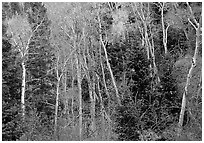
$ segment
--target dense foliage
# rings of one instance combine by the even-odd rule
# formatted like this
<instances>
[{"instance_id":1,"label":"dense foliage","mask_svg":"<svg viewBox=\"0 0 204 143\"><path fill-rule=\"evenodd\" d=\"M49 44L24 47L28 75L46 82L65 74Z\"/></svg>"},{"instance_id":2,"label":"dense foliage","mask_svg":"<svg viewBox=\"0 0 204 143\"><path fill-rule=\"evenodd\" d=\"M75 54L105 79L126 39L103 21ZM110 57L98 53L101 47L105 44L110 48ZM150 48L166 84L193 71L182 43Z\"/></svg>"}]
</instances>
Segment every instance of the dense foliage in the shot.
<instances>
[{"instance_id":1,"label":"dense foliage","mask_svg":"<svg viewBox=\"0 0 204 143\"><path fill-rule=\"evenodd\" d=\"M176 3L161 2L141 3L121 3L117 2L95 3L53 3L31 2L3 2L2 7L2 140L6 141L11 140L101 140L139 141L172 140L202 140L202 75L201 71L202 63L201 27L202 3L186 3L182 2Z\"/></svg>"}]
</instances>

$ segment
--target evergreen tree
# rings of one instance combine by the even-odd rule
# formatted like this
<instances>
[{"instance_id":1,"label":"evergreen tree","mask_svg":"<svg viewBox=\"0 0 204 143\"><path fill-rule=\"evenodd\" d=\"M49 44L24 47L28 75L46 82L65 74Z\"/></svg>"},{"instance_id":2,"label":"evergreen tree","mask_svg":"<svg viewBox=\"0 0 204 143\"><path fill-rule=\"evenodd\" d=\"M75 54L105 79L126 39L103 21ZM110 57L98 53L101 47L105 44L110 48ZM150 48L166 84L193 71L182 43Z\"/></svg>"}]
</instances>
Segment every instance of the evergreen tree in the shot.
<instances>
[{"instance_id":1,"label":"evergreen tree","mask_svg":"<svg viewBox=\"0 0 204 143\"><path fill-rule=\"evenodd\" d=\"M15 140L19 138L20 136L21 131L18 129L18 125L20 121L19 119L20 107L20 92L21 82L19 74L19 63L16 62L16 57L17 53L12 50L13 47L9 41L9 37L7 37L5 33L6 33L7 27L5 24L2 24L2 140L6 141L11 140ZM6 17L5 11L6 3L2 3L4 8L2 12L2 20L4 23L4 21Z\"/></svg>"}]
</instances>

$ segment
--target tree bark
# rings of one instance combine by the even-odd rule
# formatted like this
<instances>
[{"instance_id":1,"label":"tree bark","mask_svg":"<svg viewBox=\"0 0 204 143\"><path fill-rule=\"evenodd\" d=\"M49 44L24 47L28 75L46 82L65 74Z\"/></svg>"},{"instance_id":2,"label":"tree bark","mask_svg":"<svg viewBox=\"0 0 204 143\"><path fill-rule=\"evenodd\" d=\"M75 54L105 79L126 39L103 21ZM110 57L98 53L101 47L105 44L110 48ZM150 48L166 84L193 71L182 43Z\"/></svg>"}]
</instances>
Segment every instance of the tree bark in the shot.
<instances>
[{"instance_id":1,"label":"tree bark","mask_svg":"<svg viewBox=\"0 0 204 143\"><path fill-rule=\"evenodd\" d=\"M80 56L76 54L75 57L76 55L76 59L77 73L77 82L79 93L78 91L79 101L79 140L82 141L82 96L81 81L81 67L80 63L81 65L80 61L80 57L77 56Z\"/></svg>"},{"instance_id":2,"label":"tree bark","mask_svg":"<svg viewBox=\"0 0 204 143\"><path fill-rule=\"evenodd\" d=\"M99 78L97 75L97 86L100 100L100 108L101 122L102 122L101 125L101 134L102 138L101 136L102 142L104 140L105 130L105 125L104 110L105 110L103 104L103 99L102 99L100 87L99 82Z\"/></svg>"},{"instance_id":3,"label":"tree bark","mask_svg":"<svg viewBox=\"0 0 204 143\"><path fill-rule=\"evenodd\" d=\"M105 89L105 92L108 98L106 99L108 100L107 103L107 113L109 116L110 112L110 107L109 109L110 103L110 96L108 92L108 89L106 83L104 70L102 57L101 48L101 44L100 46L100 50L99 48L100 52L100 61L102 72L102 76ZM107 140L110 140L110 123L108 119L107 125L108 123L107 134Z\"/></svg>"},{"instance_id":4,"label":"tree bark","mask_svg":"<svg viewBox=\"0 0 204 143\"><path fill-rule=\"evenodd\" d=\"M66 70L65 69L64 82L64 95L65 97L70 95L67 95L67 68L65 68ZM64 114L66 114L68 110L68 99L70 98L65 98L66 102L65 100L65 105Z\"/></svg>"},{"instance_id":5,"label":"tree bark","mask_svg":"<svg viewBox=\"0 0 204 143\"><path fill-rule=\"evenodd\" d=\"M58 79L57 84L56 95L56 99L55 103L56 101L55 106L55 118L54 131L55 140L58 140L57 128L58 124L57 126L58 118L58 111L59 97L59 83L60 85L59 81L60 82Z\"/></svg>"},{"instance_id":6,"label":"tree bark","mask_svg":"<svg viewBox=\"0 0 204 143\"><path fill-rule=\"evenodd\" d=\"M168 25L166 29L165 30L164 17L164 7L165 3L163 1L161 5L160 3L161 7L160 6L161 10L161 15L162 27L163 31L162 29L163 33L163 42L165 53L166 55L168 53L167 44L167 33L169 25Z\"/></svg>"},{"instance_id":7,"label":"tree bark","mask_svg":"<svg viewBox=\"0 0 204 143\"><path fill-rule=\"evenodd\" d=\"M55 140L58 140L57 129L58 115L58 111L59 97L59 89L60 83L59 70L58 72L59 68L58 70L59 64L59 56L58 54L57 63L56 73L57 75L57 83L56 92L55 107L55 111L54 126L54 134Z\"/></svg>"},{"instance_id":8,"label":"tree bark","mask_svg":"<svg viewBox=\"0 0 204 143\"><path fill-rule=\"evenodd\" d=\"M26 62L22 61L22 86L21 91L22 89L21 93L22 91L21 96L21 102L22 114L22 118L24 122L25 119L25 90L26 86L25 88L26 84L26 70L25 63Z\"/></svg>"},{"instance_id":9,"label":"tree bark","mask_svg":"<svg viewBox=\"0 0 204 143\"><path fill-rule=\"evenodd\" d=\"M96 83L94 76L93 77L92 89L91 104L91 122L92 120L91 124L91 128L92 132L93 132L92 137L95 137L96 134L95 133L96 128L95 121L95 103L96 99L95 96L96 98L95 87L95 81Z\"/></svg>"},{"instance_id":10,"label":"tree bark","mask_svg":"<svg viewBox=\"0 0 204 143\"><path fill-rule=\"evenodd\" d=\"M73 59L72 60L72 84L71 82L73 91L74 89L74 82L75 78L74 69L74 63L75 63ZM72 96L71 101L71 113L74 121L74 109L73 111L74 105L74 96Z\"/></svg>"}]
</instances>

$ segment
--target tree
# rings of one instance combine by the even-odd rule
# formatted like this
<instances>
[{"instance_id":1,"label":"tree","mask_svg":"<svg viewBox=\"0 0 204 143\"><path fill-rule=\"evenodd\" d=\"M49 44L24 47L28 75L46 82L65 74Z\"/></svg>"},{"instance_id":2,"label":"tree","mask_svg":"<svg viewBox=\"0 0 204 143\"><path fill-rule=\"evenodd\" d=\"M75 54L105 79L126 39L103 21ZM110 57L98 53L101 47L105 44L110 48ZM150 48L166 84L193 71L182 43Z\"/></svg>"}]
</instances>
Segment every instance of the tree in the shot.
<instances>
[{"instance_id":1,"label":"tree","mask_svg":"<svg viewBox=\"0 0 204 143\"><path fill-rule=\"evenodd\" d=\"M188 18L188 20L194 28L196 32L196 42L195 47L194 54L192 58L191 65L190 69L189 69L187 77L186 82L184 89L182 100L181 112L180 113L179 121L178 125L177 138L179 138L181 134L183 122L184 114L186 106L187 101L188 89L188 85L190 84L191 76L192 78L192 73L195 67L196 67L198 55L198 51L200 46L201 40L200 41L201 24L201 17L200 15L199 22L195 19L192 9L189 3L187 3L188 8L190 12L190 18Z\"/></svg>"},{"instance_id":2,"label":"tree","mask_svg":"<svg viewBox=\"0 0 204 143\"><path fill-rule=\"evenodd\" d=\"M202 58L201 47L201 22L202 12L201 3L185 3L181 2L175 3L142 3L124 3L116 2L94 3L45 3L37 2L31 3L13 2L11 3L3 3L2 20L2 34L3 38L2 45L2 69L3 129L3 140L50 140L157 140L173 140L200 139L202 131L201 124L201 97L202 85L201 72Z\"/></svg>"},{"instance_id":3,"label":"tree","mask_svg":"<svg viewBox=\"0 0 204 143\"><path fill-rule=\"evenodd\" d=\"M19 90L21 86L21 77L17 74L20 70L16 61L16 57L17 53L16 53L12 50L12 46L10 42L9 44L9 38L7 38L5 34L6 31L6 27L3 23L2 27L3 29L2 35L3 33L2 46L2 140L6 141L7 140L15 140L19 138L22 131L18 129L18 124L20 123L20 119L16 119L20 113L19 108L20 110L20 90Z\"/></svg>"},{"instance_id":4,"label":"tree","mask_svg":"<svg viewBox=\"0 0 204 143\"><path fill-rule=\"evenodd\" d=\"M116 93L116 96L118 104L120 105L121 103L118 91L115 80L112 70L110 64L108 60L108 56L105 43L108 41L106 41L104 42L102 35L102 29L100 17L100 16L99 12L97 16L99 25L99 30L100 42L103 48L105 55L105 57L108 69L110 73L112 82Z\"/></svg>"},{"instance_id":5,"label":"tree","mask_svg":"<svg viewBox=\"0 0 204 143\"><path fill-rule=\"evenodd\" d=\"M44 102L39 103L41 97L45 101L47 95L49 95L51 81L48 77L47 72L51 65L52 56L51 56L49 44L48 40L49 38L49 31L48 27L49 23L48 19L46 19L46 11L41 3L23 3L19 5L19 9L18 13L10 17L8 15L6 22L8 26L7 35L11 36L11 41L14 46L13 50L17 52L16 58L16 62L20 62L22 71L22 75L21 82L22 83L21 90L21 110L23 123L22 126L29 128L30 124L26 125L26 122L29 122L30 118L29 117L31 112L37 114L34 109L37 108L39 112L45 112L40 105ZM35 129L32 128L31 131Z\"/></svg>"}]
</instances>

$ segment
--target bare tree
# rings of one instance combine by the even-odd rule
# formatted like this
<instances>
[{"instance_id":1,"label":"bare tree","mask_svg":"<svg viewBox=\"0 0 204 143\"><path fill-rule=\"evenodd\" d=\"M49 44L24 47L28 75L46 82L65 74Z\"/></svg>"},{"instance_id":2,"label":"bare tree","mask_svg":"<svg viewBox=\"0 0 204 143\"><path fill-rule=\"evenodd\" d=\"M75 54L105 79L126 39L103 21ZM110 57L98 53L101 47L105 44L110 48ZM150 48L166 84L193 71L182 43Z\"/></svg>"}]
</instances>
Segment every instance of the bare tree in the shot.
<instances>
[{"instance_id":1,"label":"bare tree","mask_svg":"<svg viewBox=\"0 0 204 143\"><path fill-rule=\"evenodd\" d=\"M9 19L8 20L8 34L12 36L12 40L13 44L16 48L16 49L20 54L21 63L22 71L22 78L21 97L21 102L22 116L24 121L25 115L25 101L26 81L26 77L27 71L26 66L26 62L28 59L29 52L28 54L29 49L29 45L32 40L32 38L34 34L39 28L43 23L44 19L36 26L34 30L32 30L30 25L28 21L27 20L27 16L25 15L16 15Z\"/></svg>"},{"instance_id":2,"label":"bare tree","mask_svg":"<svg viewBox=\"0 0 204 143\"><path fill-rule=\"evenodd\" d=\"M102 30L100 29L102 29L100 17L99 12L97 14L97 18L99 26L99 34L100 42L103 48L105 55L105 57L108 69L110 73L112 82L116 93L116 98L119 105L121 104L120 97L119 96L118 89L116 85L115 79L108 59L108 56L105 43L104 42L102 36Z\"/></svg>"},{"instance_id":3,"label":"bare tree","mask_svg":"<svg viewBox=\"0 0 204 143\"><path fill-rule=\"evenodd\" d=\"M155 60L154 45L154 34L151 29L150 21L152 20L150 15L151 15L149 3L148 2L146 7L145 7L143 3L138 4L134 3L132 6L134 11L138 13L137 14L135 13L136 18L138 16L140 19L142 23L140 24L142 25L141 27L139 23L138 25L137 23L141 36L142 36L142 46L146 47L147 57L148 60L152 59L152 63L150 63L149 67L151 72L150 73L151 78L154 74L156 77L156 83L159 83L160 81L160 79L158 75L158 71ZM143 9L145 8L146 9L146 13ZM153 70L153 71L151 70L152 68ZM149 31L151 32L148 32Z\"/></svg>"},{"instance_id":4,"label":"bare tree","mask_svg":"<svg viewBox=\"0 0 204 143\"><path fill-rule=\"evenodd\" d=\"M196 66L197 62L197 58L198 52L200 45L201 41L200 36L201 38L201 19L202 19L200 15L200 19L199 22L196 20L193 14L192 9L189 3L187 1L187 5L190 12L190 18L188 18L189 23L193 26L196 32L196 43L194 52L194 56L192 57L191 66L189 70L187 75L186 82L184 89L182 100L182 102L180 114L179 118L177 134L177 138L179 138L181 134L182 130L183 121L184 119L184 115L186 108L187 99L188 91L188 87L190 84L190 82L192 75L193 70Z\"/></svg>"},{"instance_id":5,"label":"bare tree","mask_svg":"<svg viewBox=\"0 0 204 143\"><path fill-rule=\"evenodd\" d=\"M160 4L161 16L162 27L163 35L163 42L165 53L166 55L168 53L167 44L167 34L169 26L170 26L168 22L167 25L167 27L165 28L164 15L165 2L160 2L162 3L158 3Z\"/></svg>"}]
</instances>

